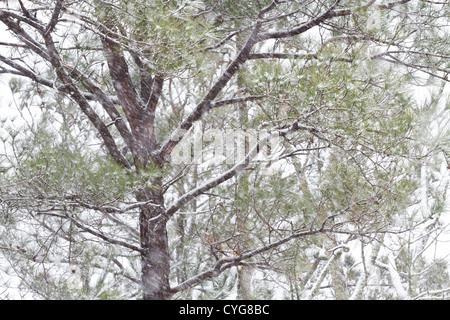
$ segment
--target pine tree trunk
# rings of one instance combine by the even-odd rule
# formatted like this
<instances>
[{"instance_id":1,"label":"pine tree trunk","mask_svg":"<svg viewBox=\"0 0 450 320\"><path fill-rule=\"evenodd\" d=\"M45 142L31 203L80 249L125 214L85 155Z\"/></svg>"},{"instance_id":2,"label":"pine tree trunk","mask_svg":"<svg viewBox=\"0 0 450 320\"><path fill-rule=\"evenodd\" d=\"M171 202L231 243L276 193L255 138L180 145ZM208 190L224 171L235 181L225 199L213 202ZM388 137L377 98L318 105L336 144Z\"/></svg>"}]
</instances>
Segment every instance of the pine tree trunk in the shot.
<instances>
[{"instance_id":1,"label":"pine tree trunk","mask_svg":"<svg viewBox=\"0 0 450 320\"><path fill-rule=\"evenodd\" d=\"M238 299L241 300L248 300L252 299L252 287L251 282L253 274L253 270L250 267L246 266L239 266L238 269Z\"/></svg>"},{"instance_id":2,"label":"pine tree trunk","mask_svg":"<svg viewBox=\"0 0 450 320\"><path fill-rule=\"evenodd\" d=\"M164 200L157 187L153 190L147 188L139 193L138 197L138 201L147 201L151 200L150 204L142 207L140 213L140 225L141 247L144 251L141 255L141 275L143 295L143 300L167 300L171 298L169 281L170 263L170 258L168 244L168 239L166 227L167 221L163 210ZM156 179L154 186L160 185L160 179Z\"/></svg>"},{"instance_id":3,"label":"pine tree trunk","mask_svg":"<svg viewBox=\"0 0 450 320\"><path fill-rule=\"evenodd\" d=\"M334 292L335 298L337 300L348 300L349 297L347 291L347 283L346 281L342 263L338 256L342 255L338 253L336 258L333 262L330 267L330 273L331 275Z\"/></svg>"}]
</instances>

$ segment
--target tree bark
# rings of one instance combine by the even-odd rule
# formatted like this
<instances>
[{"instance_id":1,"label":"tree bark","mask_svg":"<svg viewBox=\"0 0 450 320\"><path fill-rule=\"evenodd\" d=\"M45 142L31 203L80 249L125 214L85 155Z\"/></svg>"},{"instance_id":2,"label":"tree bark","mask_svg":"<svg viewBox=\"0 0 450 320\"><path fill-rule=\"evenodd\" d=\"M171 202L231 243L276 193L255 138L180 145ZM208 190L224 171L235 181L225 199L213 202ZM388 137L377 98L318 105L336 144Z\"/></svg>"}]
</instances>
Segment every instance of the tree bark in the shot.
<instances>
[{"instance_id":1,"label":"tree bark","mask_svg":"<svg viewBox=\"0 0 450 320\"><path fill-rule=\"evenodd\" d=\"M146 187L137 194L137 201L151 201L150 205L146 205L141 208L139 220L140 224L140 239L142 251L141 256L141 275L143 295L143 300L167 300L171 298L169 281L170 263L170 257L168 243L167 228L166 230L167 220L164 210L164 199L159 187L161 183L161 178L154 179L152 188Z\"/></svg>"}]
</instances>

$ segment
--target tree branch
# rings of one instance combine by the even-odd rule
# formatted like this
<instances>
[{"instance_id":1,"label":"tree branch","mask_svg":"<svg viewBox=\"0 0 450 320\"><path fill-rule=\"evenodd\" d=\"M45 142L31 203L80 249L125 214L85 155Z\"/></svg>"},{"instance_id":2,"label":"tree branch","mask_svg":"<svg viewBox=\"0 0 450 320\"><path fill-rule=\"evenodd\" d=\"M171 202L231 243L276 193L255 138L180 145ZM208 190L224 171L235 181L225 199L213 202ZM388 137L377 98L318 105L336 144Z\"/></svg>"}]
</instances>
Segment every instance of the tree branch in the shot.
<instances>
[{"instance_id":1,"label":"tree branch","mask_svg":"<svg viewBox=\"0 0 450 320\"><path fill-rule=\"evenodd\" d=\"M100 134L110 154L118 163L127 168L131 168L128 162L123 156L117 147L114 140L107 127L89 104L85 96L80 91L67 72L64 64L59 56L50 34L45 34L44 39L46 50L21 28L18 23L11 19L12 13L0 9L0 21L7 25L12 32L32 50L40 56L51 63L54 68L59 79L64 86L56 88L61 92L70 95L78 104L82 110L88 117ZM21 74L48 86L55 86L47 81L38 77L33 73L8 59L3 57L2 61L17 69ZM34 23L31 25L36 28L38 32L44 35L44 29ZM58 13L62 8L56 9Z\"/></svg>"},{"instance_id":2,"label":"tree branch","mask_svg":"<svg viewBox=\"0 0 450 320\"><path fill-rule=\"evenodd\" d=\"M1 42L0 41L0 46L5 46L19 48L29 48L25 45L17 43Z\"/></svg>"},{"instance_id":3,"label":"tree branch","mask_svg":"<svg viewBox=\"0 0 450 320\"><path fill-rule=\"evenodd\" d=\"M140 117L140 112L143 106L140 102L130 77L126 60L119 52L121 52L120 47L115 41L106 38L101 40L104 47L105 57L107 61L113 83L117 96L133 130L136 131L136 118Z\"/></svg>"},{"instance_id":4,"label":"tree branch","mask_svg":"<svg viewBox=\"0 0 450 320\"><path fill-rule=\"evenodd\" d=\"M30 79L34 81L39 84L43 85L49 88L58 90L60 92L65 94L69 94L69 91L63 86L55 86L55 82L52 80L44 78L38 75L32 71L25 68L14 62L8 58L4 57L5 56L0 55L0 61L16 69L14 70L0 67L0 73L5 74L10 74L25 77ZM87 100L91 101L95 101L102 102L96 95L89 92L83 92L79 91ZM116 96L111 96L105 95L113 104L118 102Z\"/></svg>"},{"instance_id":5,"label":"tree branch","mask_svg":"<svg viewBox=\"0 0 450 320\"><path fill-rule=\"evenodd\" d=\"M52 16L50 21L46 27L43 34L45 36L49 35L53 30L58 22L59 16L61 12L63 0L57 0Z\"/></svg>"},{"instance_id":6,"label":"tree branch","mask_svg":"<svg viewBox=\"0 0 450 320\"><path fill-rule=\"evenodd\" d=\"M254 53L249 56L249 59L255 60L260 59L308 59L313 59L317 58L317 54L295 54L275 53Z\"/></svg>"},{"instance_id":7,"label":"tree branch","mask_svg":"<svg viewBox=\"0 0 450 320\"><path fill-rule=\"evenodd\" d=\"M57 51L53 41L50 35L47 35L44 39L50 57L50 61L52 64L59 79L68 91L71 97L76 101L80 108L86 115L100 134L106 147L113 159L126 168L130 168L130 165L119 150L113 138L106 125L89 104L85 97L81 93L68 74Z\"/></svg>"},{"instance_id":8,"label":"tree branch","mask_svg":"<svg viewBox=\"0 0 450 320\"><path fill-rule=\"evenodd\" d=\"M40 84L53 88L54 86L54 82L50 80L43 78L32 71L28 69L25 68L19 64L8 58L2 55L0 55L0 61L16 70L10 70L4 69L5 73L9 73L26 77Z\"/></svg>"},{"instance_id":9,"label":"tree branch","mask_svg":"<svg viewBox=\"0 0 450 320\"><path fill-rule=\"evenodd\" d=\"M267 136L263 138L260 142L255 145L245 157L232 168L221 175L190 191L179 198L172 206L167 209L166 214L169 216L171 216L185 204L199 195L213 188L237 175L240 172L244 170L248 166L250 162L257 154L260 148L267 144L271 137L269 133Z\"/></svg>"},{"instance_id":10,"label":"tree branch","mask_svg":"<svg viewBox=\"0 0 450 320\"><path fill-rule=\"evenodd\" d=\"M400 5L405 4L411 1L412 0L402 0L400 1L396 1L381 5L378 6L379 9L390 9L396 6Z\"/></svg>"},{"instance_id":11,"label":"tree branch","mask_svg":"<svg viewBox=\"0 0 450 320\"><path fill-rule=\"evenodd\" d=\"M295 36L305 32L314 27L329 19L336 17L350 15L351 11L350 9L334 10L342 0L337 0L327 11L315 18L295 28L286 30L274 31L262 33L259 36L259 40L278 39Z\"/></svg>"},{"instance_id":12,"label":"tree branch","mask_svg":"<svg viewBox=\"0 0 450 320\"><path fill-rule=\"evenodd\" d=\"M119 245L137 252L143 253L144 251L143 249L125 242L111 238L107 236L101 232L93 230L87 227L69 215L69 214L65 213L65 217L72 221L75 225L76 226L82 230L87 232L107 242L112 244Z\"/></svg>"},{"instance_id":13,"label":"tree branch","mask_svg":"<svg viewBox=\"0 0 450 320\"><path fill-rule=\"evenodd\" d=\"M120 45L113 39L114 35L109 30L104 30L106 36L102 37L102 42L110 73L117 96L124 111L134 137L138 143L136 147L140 149L135 151L135 161L141 165L145 166L151 152L155 150L156 140L154 130L154 113L162 88L163 82L162 78L156 81L147 106L140 99L135 89L130 76L127 63L124 56L121 53Z\"/></svg>"},{"instance_id":14,"label":"tree branch","mask_svg":"<svg viewBox=\"0 0 450 320\"><path fill-rule=\"evenodd\" d=\"M302 237L307 236L318 234L324 232L321 230L310 230L306 231L296 232L287 237L281 239L275 242L262 246L258 248L242 254L238 256L225 257L218 260L214 267L195 276L187 280L176 286L171 288L171 293L174 294L181 291L185 290L194 286L205 279L212 278L219 276L225 270L237 265L239 262L275 248L291 240Z\"/></svg>"},{"instance_id":15,"label":"tree branch","mask_svg":"<svg viewBox=\"0 0 450 320\"><path fill-rule=\"evenodd\" d=\"M157 155L163 162L168 157L174 148L184 136L183 132L187 132L192 126L194 122L198 120L211 109L213 105L213 101L219 94L230 80L248 59L252 48L258 41L258 36L261 25L262 24L258 22L251 34L248 38L246 43L237 56L232 62L221 76L211 88L201 101L196 107L180 125L175 132L183 133L179 140L175 140L171 137L164 143L157 153Z\"/></svg>"},{"instance_id":16,"label":"tree branch","mask_svg":"<svg viewBox=\"0 0 450 320\"><path fill-rule=\"evenodd\" d=\"M450 73L450 69L445 69L437 67L409 63L393 56L391 52L387 51L370 57L370 59L377 59L382 60L387 62L404 66L415 70L420 71L434 77L438 78L447 82L450 82L448 75ZM433 72L434 70L443 72L447 76L441 76Z\"/></svg>"},{"instance_id":17,"label":"tree branch","mask_svg":"<svg viewBox=\"0 0 450 320\"><path fill-rule=\"evenodd\" d=\"M16 14L10 11L5 11L1 9L0 10L0 15L5 15L12 18L17 20L18 21L23 22L34 28L36 30L42 33L44 30L43 24L35 18L28 14L28 15L24 13L25 17L18 14Z\"/></svg>"},{"instance_id":18,"label":"tree branch","mask_svg":"<svg viewBox=\"0 0 450 320\"><path fill-rule=\"evenodd\" d=\"M102 90L83 74L74 68L70 68L72 74L78 79L80 79L84 86L89 90L92 95L92 99L98 101L102 105L103 109L107 112L124 141L129 148L132 154L135 155L138 149L137 141L131 133L125 121L123 120L121 115L114 105L115 102Z\"/></svg>"},{"instance_id":19,"label":"tree branch","mask_svg":"<svg viewBox=\"0 0 450 320\"><path fill-rule=\"evenodd\" d=\"M16 22L11 19L11 16L18 17L18 19L23 17L18 16L6 11L0 9L0 20L30 49L49 62L50 58L46 51L44 47L42 47L39 43L35 41L33 37L28 34L24 29L20 27L19 23ZM42 26L35 26L36 30L41 33L43 32Z\"/></svg>"}]
</instances>

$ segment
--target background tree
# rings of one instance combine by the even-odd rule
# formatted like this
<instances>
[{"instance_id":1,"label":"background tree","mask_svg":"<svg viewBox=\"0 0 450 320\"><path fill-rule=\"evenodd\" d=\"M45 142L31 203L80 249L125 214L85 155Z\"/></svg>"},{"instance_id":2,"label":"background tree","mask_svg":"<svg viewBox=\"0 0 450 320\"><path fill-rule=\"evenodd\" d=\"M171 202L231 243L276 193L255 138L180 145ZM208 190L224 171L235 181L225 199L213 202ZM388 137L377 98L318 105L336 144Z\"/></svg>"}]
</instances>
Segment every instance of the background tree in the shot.
<instances>
[{"instance_id":1,"label":"background tree","mask_svg":"<svg viewBox=\"0 0 450 320\"><path fill-rule=\"evenodd\" d=\"M427 181L428 158L443 164L442 156L450 153L444 125L435 141L419 140L426 110L416 103L410 89L411 84L430 85L448 82L448 4L430 1L112 1L20 1L1 4L0 20L12 38L2 43L1 73L12 75L9 85L23 120L20 126L4 126L5 151L2 157L2 249L11 271L21 279L21 284L40 297L132 298L141 294L144 299L228 297L240 278L242 295L243 274L233 272L234 268L259 270L251 275L262 283L274 282L278 285L254 285L252 297L273 298L280 287L283 297L299 299L332 296L336 298L374 297L369 289L371 270L382 269L397 297L405 298L417 295L418 282L402 275L410 271L400 263L412 258L408 250L377 257L389 234L404 234L434 215L430 210L404 224L415 201L414 192ZM445 192L439 191L440 211L445 211ZM449 115L435 104L442 122ZM371 246L371 261L362 253ZM422 182L416 170L425 166ZM361 253L354 258L355 242ZM413 257L421 265L420 255Z\"/></svg>"}]
</instances>

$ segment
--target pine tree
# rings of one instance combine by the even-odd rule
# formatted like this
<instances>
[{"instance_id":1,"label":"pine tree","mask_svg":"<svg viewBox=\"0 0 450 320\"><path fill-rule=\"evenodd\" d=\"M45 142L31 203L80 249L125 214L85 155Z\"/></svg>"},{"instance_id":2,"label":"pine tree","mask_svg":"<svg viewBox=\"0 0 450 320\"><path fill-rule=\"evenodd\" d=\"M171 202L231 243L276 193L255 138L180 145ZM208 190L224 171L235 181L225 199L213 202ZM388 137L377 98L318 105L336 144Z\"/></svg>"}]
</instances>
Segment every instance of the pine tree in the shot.
<instances>
[{"instance_id":1,"label":"pine tree","mask_svg":"<svg viewBox=\"0 0 450 320\"><path fill-rule=\"evenodd\" d=\"M415 203L414 193L422 187L417 177L417 166L448 156L450 148L446 128L432 142L419 138L426 114L437 114L448 122L448 112L432 113L415 102L411 85L433 85L448 82L448 32L438 27L448 22L448 4L428 1L359 2L351 1L76 1L20 1L0 5L0 20L12 38L1 43L0 72L8 77L20 123L5 124L1 133L5 148L0 160L1 250L10 274L18 277L23 288L39 298L67 297L97 299L236 298L325 298L378 297L369 285L374 269L384 273L382 278L401 298L424 294L423 281L403 276L414 272L402 262L413 259L409 251L377 252L373 259L359 254L397 234ZM445 191L434 192L435 211L446 210ZM442 291L448 278L443 277L431 290ZM444 270L447 265L438 262L429 264L431 270ZM411 229L429 219L429 214L415 219Z\"/></svg>"}]
</instances>

